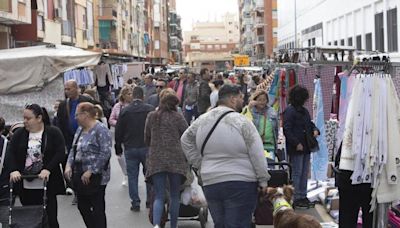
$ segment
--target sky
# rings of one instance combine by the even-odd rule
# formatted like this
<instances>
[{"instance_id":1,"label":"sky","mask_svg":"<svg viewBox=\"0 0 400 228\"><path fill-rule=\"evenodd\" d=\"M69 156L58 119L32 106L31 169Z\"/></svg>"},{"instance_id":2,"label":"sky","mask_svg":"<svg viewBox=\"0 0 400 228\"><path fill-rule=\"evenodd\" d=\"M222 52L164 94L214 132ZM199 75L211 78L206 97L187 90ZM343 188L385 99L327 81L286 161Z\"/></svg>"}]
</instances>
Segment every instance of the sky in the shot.
<instances>
[{"instance_id":1,"label":"sky","mask_svg":"<svg viewBox=\"0 0 400 228\"><path fill-rule=\"evenodd\" d=\"M239 8L238 4L238 0L176 0L177 13L181 16L181 26L184 31L190 31L192 27L192 22L203 21L216 21L214 20L221 21L221 16L228 12L239 14L238 13Z\"/></svg>"}]
</instances>

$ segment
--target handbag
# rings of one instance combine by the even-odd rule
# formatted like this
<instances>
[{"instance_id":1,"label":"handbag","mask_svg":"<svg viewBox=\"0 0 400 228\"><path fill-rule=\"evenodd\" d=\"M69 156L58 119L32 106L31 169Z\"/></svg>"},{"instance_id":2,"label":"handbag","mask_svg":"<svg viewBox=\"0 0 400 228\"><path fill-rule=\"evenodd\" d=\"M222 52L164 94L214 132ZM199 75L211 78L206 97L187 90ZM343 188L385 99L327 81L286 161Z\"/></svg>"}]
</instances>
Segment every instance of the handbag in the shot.
<instances>
[{"instance_id":1,"label":"handbag","mask_svg":"<svg viewBox=\"0 0 400 228\"><path fill-rule=\"evenodd\" d=\"M90 182L86 185L82 182L81 178L84 172L82 168L82 163L80 162L76 162L77 144L78 143L81 136L83 130L81 130L78 135L78 136L73 145L72 148L74 154L73 159L74 157L74 164L72 170L72 184L75 191L82 195L91 195L97 192L101 189L100 187L102 178L102 174L92 174L90 178ZM107 164L106 167L108 166Z\"/></svg>"},{"instance_id":2,"label":"handbag","mask_svg":"<svg viewBox=\"0 0 400 228\"><path fill-rule=\"evenodd\" d=\"M319 151L319 145L317 139L311 134L307 131L305 129L304 133L305 133L306 142L310 151L313 152Z\"/></svg>"}]
</instances>

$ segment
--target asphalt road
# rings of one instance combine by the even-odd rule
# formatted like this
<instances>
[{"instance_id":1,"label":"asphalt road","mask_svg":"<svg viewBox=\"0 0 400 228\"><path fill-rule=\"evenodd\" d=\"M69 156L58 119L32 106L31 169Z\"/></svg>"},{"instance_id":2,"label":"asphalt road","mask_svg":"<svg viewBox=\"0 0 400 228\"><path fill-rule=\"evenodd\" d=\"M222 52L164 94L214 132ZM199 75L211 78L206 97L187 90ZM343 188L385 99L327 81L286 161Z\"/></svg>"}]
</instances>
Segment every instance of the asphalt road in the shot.
<instances>
[{"instance_id":1,"label":"asphalt road","mask_svg":"<svg viewBox=\"0 0 400 228\"><path fill-rule=\"evenodd\" d=\"M145 185L142 173L140 176L139 185L139 190L142 201L141 210L140 212L134 212L130 211L130 201L128 191L128 187L121 185L123 176L115 155L113 154L111 161L111 180L107 186L106 193L106 211L108 227L113 228L149 228L153 227L150 223L148 217L148 211L145 207ZM71 196L58 196L58 217L61 228L67 227L80 228L84 228L85 226L76 205L71 204L73 197ZM196 228L200 227L200 223L197 221L179 221L179 228ZM213 227L212 222L208 223L207 227ZM166 227L169 227L168 222Z\"/></svg>"}]
</instances>

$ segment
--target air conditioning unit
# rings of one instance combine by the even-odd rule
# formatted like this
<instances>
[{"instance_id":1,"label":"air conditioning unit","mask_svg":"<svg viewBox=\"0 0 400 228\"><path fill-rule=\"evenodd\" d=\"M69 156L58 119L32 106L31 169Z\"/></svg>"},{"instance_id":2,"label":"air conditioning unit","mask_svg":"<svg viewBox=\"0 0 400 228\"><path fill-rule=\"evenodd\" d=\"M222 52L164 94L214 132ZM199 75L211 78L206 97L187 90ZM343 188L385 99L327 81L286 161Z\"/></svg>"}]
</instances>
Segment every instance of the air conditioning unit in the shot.
<instances>
[{"instance_id":1,"label":"air conditioning unit","mask_svg":"<svg viewBox=\"0 0 400 228\"><path fill-rule=\"evenodd\" d=\"M62 9L60 8L55 8L54 11L54 18L57 19L62 18Z\"/></svg>"}]
</instances>

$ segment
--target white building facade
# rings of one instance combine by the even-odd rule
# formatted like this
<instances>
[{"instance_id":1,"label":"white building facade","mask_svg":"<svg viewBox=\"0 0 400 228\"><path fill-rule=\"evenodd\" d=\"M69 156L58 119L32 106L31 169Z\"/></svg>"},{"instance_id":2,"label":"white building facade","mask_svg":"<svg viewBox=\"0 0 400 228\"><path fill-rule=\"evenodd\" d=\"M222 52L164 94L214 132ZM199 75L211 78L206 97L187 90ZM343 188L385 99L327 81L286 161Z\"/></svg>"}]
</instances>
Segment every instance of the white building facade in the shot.
<instances>
[{"instance_id":1,"label":"white building facade","mask_svg":"<svg viewBox=\"0 0 400 228\"><path fill-rule=\"evenodd\" d=\"M400 17L400 0L294 0L278 0L278 18L279 23L278 38L278 43L279 49L297 48L317 46L351 46L359 50L372 51L378 51L388 53L398 53L400 41L400 25L399 21ZM296 30L297 32L297 46L295 42ZM295 1L296 3L296 21L295 18Z\"/></svg>"}]
</instances>

